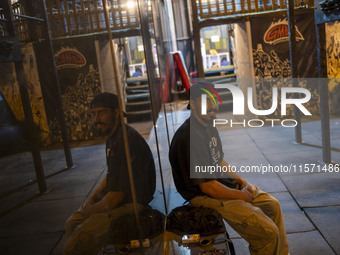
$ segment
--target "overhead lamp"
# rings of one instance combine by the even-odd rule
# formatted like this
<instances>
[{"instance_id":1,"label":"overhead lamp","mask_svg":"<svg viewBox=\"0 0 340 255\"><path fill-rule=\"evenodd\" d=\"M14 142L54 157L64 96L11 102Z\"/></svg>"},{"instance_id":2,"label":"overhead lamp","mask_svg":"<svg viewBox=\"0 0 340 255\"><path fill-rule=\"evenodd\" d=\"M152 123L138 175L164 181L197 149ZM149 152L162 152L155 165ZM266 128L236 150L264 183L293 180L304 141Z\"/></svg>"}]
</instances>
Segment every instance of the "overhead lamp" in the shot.
<instances>
[{"instance_id":1,"label":"overhead lamp","mask_svg":"<svg viewBox=\"0 0 340 255\"><path fill-rule=\"evenodd\" d=\"M134 9L136 5L136 2L134 1L128 1L126 4L126 8L129 9Z\"/></svg>"}]
</instances>

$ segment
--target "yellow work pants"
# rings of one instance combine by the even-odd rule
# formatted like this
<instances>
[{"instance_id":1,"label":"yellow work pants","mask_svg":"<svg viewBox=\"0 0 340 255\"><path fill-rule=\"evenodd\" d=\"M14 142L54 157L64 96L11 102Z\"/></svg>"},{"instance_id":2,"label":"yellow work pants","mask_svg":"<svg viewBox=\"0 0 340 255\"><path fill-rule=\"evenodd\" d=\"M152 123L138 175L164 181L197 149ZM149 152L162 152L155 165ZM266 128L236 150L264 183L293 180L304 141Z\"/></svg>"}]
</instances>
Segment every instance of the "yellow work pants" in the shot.
<instances>
[{"instance_id":1,"label":"yellow work pants","mask_svg":"<svg viewBox=\"0 0 340 255\"><path fill-rule=\"evenodd\" d=\"M252 185L254 192L255 198L252 203L246 202L242 200L230 200L216 199L206 196L198 196L192 199L190 202L193 206L199 207L200 206L212 208L219 212L229 225L243 238L249 243L249 250L252 255L288 255L288 245L281 208L279 202L272 196L253 185Z\"/></svg>"},{"instance_id":2,"label":"yellow work pants","mask_svg":"<svg viewBox=\"0 0 340 255\"><path fill-rule=\"evenodd\" d=\"M108 240L110 227L112 221L126 214L134 212L133 204L126 204L121 206L106 213L98 213L94 214L87 218L84 218L81 213L80 209L70 216L65 225L66 238L66 242L64 248L64 255L93 255L98 253ZM139 210L144 207L140 205L137 205L137 209Z\"/></svg>"}]
</instances>

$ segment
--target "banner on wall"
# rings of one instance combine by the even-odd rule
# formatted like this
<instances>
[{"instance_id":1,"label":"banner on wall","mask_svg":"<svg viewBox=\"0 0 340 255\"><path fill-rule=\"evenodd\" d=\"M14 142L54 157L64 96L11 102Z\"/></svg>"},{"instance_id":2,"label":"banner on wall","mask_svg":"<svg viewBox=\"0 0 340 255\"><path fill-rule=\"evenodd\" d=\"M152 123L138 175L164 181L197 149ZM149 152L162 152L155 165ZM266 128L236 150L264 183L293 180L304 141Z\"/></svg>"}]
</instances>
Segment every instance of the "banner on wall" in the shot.
<instances>
[{"instance_id":1,"label":"banner on wall","mask_svg":"<svg viewBox=\"0 0 340 255\"><path fill-rule=\"evenodd\" d=\"M278 84L273 84L270 78L290 78L291 74L288 21L286 15L271 14L263 17L251 18L251 27L253 54L254 72L256 77L262 80L256 82L256 98L257 106L261 109L267 109L271 104L270 96L272 92L272 87L275 86L279 88L283 87L287 85L282 82ZM314 78L318 77L318 66L316 37L313 10L303 10L295 13L296 25L296 47L298 78ZM306 87L311 93L311 99L306 105L313 114L319 115L318 92L316 83L306 83L302 81L298 86ZM280 111L277 111L273 117L278 118L282 117ZM288 115L293 116L293 110Z\"/></svg>"},{"instance_id":2,"label":"banner on wall","mask_svg":"<svg viewBox=\"0 0 340 255\"><path fill-rule=\"evenodd\" d=\"M253 54L255 76L259 78L273 78L290 77L291 73L289 50L289 34L287 16L285 15L272 14L261 17L251 18L251 27ZM317 52L316 37L314 19L314 14L313 10L303 10L295 13L296 23L296 41L297 64L299 77L310 78L318 77L317 60Z\"/></svg>"},{"instance_id":3,"label":"banner on wall","mask_svg":"<svg viewBox=\"0 0 340 255\"><path fill-rule=\"evenodd\" d=\"M62 69L73 68L77 69L82 67L86 65L86 59L84 55L76 48L65 47L61 47L61 49L57 52L55 54L56 65L58 70Z\"/></svg>"},{"instance_id":4,"label":"banner on wall","mask_svg":"<svg viewBox=\"0 0 340 255\"><path fill-rule=\"evenodd\" d=\"M54 41L55 58L58 71L64 110L67 125L70 135L72 141L86 140L90 139L94 136L91 121L90 110L89 106L94 96L100 93L100 81L94 38L81 39L77 38L73 39L59 40ZM50 120L49 125L51 132L55 132L54 138L59 140L60 136L58 133L59 125L57 117Z\"/></svg>"},{"instance_id":5,"label":"banner on wall","mask_svg":"<svg viewBox=\"0 0 340 255\"><path fill-rule=\"evenodd\" d=\"M331 78L328 85L329 93L330 113L337 116L340 116L340 57L340 20L335 22L327 23L326 26L326 36L327 72L328 78Z\"/></svg>"}]
</instances>

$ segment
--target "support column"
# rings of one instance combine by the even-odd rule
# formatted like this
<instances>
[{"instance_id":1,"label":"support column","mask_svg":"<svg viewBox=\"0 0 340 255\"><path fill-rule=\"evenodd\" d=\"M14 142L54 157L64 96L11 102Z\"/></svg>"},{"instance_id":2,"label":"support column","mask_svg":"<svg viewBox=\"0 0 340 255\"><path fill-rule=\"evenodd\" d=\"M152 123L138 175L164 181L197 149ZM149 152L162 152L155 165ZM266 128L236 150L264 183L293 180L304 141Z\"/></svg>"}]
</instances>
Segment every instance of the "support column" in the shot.
<instances>
[{"instance_id":1,"label":"support column","mask_svg":"<svg viewBox=\"0 0 340 255\"><path fill-rule=\"evenodd\" d=\"M17 76L19 87L22 103L25 119L25 125L28 129L29 139L29 145L32 153L38 185L40 193L45 193L47 189L46 181L42 162L39 145L39 136L37 128L34 122L30 100L26 81L26 77L24 71L24 67L22 61L15 61L15 68ZM1 1L4 10L6 21L7 19L6 26L9 36L16 39L15 43L19 43L18 40L17 34L14 27L14 19L13 12L11 6L11 2L8 0ZM20 48L20 54L22 54Z\"/></svg>"},{"instance_id":2,"label":"support column","mask_svg":"<svg viewBox=\"0 0 340 255\"><path fill-rule=\"evenodd\" d=\"M298 84L296 84L296 79L294 78L298 78L297 60L296 53L296 34L295 23L294 4L294 0L288 0L287 18L288 20L289 42L290 55L291 69L291 74L293 85L293 87L298 87ZM301 120L300 111L296 105L294 105L294 120L298 123L295 127L295 139L296 143L302 143L301 122ZM295 94L294 97L296 97Z\"/></svg>"},{"instance_id":3,"label":"support column","mask_svg":"<svg viewBox=\"0 0 340 255\"><path fill-rule=\"evenodd\" d=\"M317 43L318 64L319 78L320 107L321 117L322 146L323 162L327 163L331 163L331 155L330 134L329 111L329 109L328 81L323 83L323 78L327 78L327 66L325 41L326 37L325 30L325 24L316 25Z\"/></svg>"},{"instance_id":4,"label":"support column","mask_svg":"<svg viewBox=\"0 0 340 255\"><path fill-rule=\"evenodd\" d=\"M198 77L200 78L204 78L204 70L203 66L201 49L200 38L200 31L198 15L196 2L195 0L191 0L192 6L192 12L193 20L192 18L193 28L194 48L195 53L196 57L196 62Z\"/></svg>"},{"instance_id":5,"label":"support column","mask_svg":"<svg viewBox=\"0 0 340 255\"><path fill-rule=\"evenodd\" d=\"M63 142L64 152L67 165L68 169L73 167L73 163L68 133L65 119L63 105L62 106L61 90L59 80L54 53L53 44L51 40L49 25L45 2L44 0L40 0L41 2L39 6L41 7L41 13L42 17L45 21L42 25L42 29L43 37L45 40L46 49L49 53L49 57L52 59L51 82L57 89L56 101L57 99L57 110L58 118L61 128L61 134Z\"/></svg>"}]
</instances>

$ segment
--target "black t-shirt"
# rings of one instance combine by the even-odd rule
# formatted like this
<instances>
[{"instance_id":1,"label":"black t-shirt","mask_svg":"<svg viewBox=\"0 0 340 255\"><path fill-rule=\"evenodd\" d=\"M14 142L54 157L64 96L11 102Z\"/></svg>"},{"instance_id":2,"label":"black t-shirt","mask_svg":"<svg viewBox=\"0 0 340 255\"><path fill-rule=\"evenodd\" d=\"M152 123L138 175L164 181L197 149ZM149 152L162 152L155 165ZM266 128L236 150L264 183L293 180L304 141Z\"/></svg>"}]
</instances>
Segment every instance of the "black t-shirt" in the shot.
<instances>
[{"instance_id":1,"label":"black t-shirt","mask_svg":"<svg viewBox=\"0 0 340 255\"><path fill-rule=\"evenodd\" d=\"M184 199L189 200L200 195L206 195L199 189L199 184L210 181L216 180L231 188L235 188L236 184L235 180L231 178L225 178L221 179L215 178L190 178L190 171L193 173L195 166L203 166L220 165L223 159L224 155L220 138L217 129L211 126L206 127L202 125L193 117L186 120L176 132L172 140L170 148L169 157L172 168L173 177L177 189Z\"/></svg>"},{"instance_id":2,"label":"black t-shirt","mask_svg":"<svg viewBox=\"0 0 340 255\"><path fill-rule=\"evenodd\" d=\"M128 125L126 125L127 134L132 167L136 198L138 203L146 205L153 199L153 195L155 191L156 181L154 160L150 149L143 137L134 129ZM119 126L115 132L107 139L106 146L106 154L108 170L107 173L107 177L106 192L111 191L122 192L126 195L123 203L132 203L132 197L128 170L126 160L123 136L121 127Z\"/></svg>"}]
</instances>

